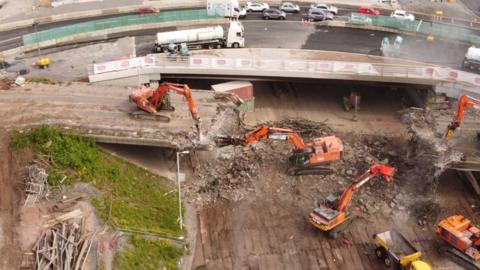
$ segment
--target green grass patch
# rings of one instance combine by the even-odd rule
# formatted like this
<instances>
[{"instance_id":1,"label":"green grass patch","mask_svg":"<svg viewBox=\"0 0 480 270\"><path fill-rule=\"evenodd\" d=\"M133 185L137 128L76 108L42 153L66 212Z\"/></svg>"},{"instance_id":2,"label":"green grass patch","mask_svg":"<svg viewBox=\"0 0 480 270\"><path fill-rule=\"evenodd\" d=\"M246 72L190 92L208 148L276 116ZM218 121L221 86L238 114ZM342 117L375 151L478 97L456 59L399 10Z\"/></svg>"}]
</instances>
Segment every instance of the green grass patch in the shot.
<instances>
[{"instance_id":1,"label":"green grass patch","mask_svg":"<svg viewBox=\"0 0 480 270\"><path fill-rule=\"evenodd\" d=\"M93 201L98 216L106 223L118 228L175 236L182 234L177 223L178 207L177 192L169 192L176 188L170 186L167 179L151 173L146 170L100 150L93 140L83 138L77 135L65 134L58 129L46 126L42 126L29 132L13 134L11 140L12 147L17 150L28 148L32 149L37 153L47 156L51 166L48 180L51 185L66 184L72 184L78 181L90 183L102 192L102 196ZM133 238L130 246L137 247L142 246L141 250L130 250L128 254L124 254L125 258L133 254L145 252L149 256L157 257L159 259L144 263L156 265L161 261L172 263L181 253L163 242L149 241ZM130 268L131 263L137 263L129 259L120 259L125 267L117 269L157 269L148 267ZM155 254L148 250L151 246L158 253L162 248L166 249L161 253Z\"/></svg>"},{"instance_id":2,"label":"green grass patch","mask_svg":"<svg viewBox=\"0 0 480 270\"><path fill-rule=\"evenodd\" d=\"M115 262L114 269L132 269L153 270L164 269L164 267L169 270L178 269L177 262L183 253L182 249L177 247L168 241L162 240L149 240L139 236L133 236L129 238L128 243L121 254L115 258Z\"/></svg>"},{"instance_id":3,"label":"green grass patch","mask_svg":"<svg viewBox=\"0 0 480 270\"><path fill-rule=\"evenodd\" d=\"M57 82L47 77L28 77L27 80L27 82L33 82L46 84L53 85L57 84Z\"/></svg>"}]
</instances>

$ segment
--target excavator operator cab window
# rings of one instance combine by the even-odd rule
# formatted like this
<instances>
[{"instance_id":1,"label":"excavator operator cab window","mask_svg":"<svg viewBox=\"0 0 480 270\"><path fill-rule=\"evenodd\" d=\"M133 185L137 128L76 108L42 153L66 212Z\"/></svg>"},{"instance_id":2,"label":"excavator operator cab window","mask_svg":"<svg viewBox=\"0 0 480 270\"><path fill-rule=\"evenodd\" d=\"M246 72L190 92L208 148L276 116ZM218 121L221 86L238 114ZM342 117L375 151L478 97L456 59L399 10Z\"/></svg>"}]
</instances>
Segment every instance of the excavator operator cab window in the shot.
<instances>
[{"instance_id":1,"label":"excavator operator cab window","mask_svg":"<svg viewBox=\"0 0 480 270\"><path fill-rule=\"evenodd\" d=\"M323 153L327 153L328 152L328 148L326 142L323 142L321 145Z\"/></svg>"},{"instance_id":2,"label":"excavator operator cab window","mask_svg":"<svg viewBox=\"0 0 480 270\"><path fill-rule=\"evenodd\" d=\"M293 155L290 157L290 161L292 165L297 166L301 166L305 165L309 163L309 158L308 154L302 154L300 155Z\"/></svg>"}]
</instances>

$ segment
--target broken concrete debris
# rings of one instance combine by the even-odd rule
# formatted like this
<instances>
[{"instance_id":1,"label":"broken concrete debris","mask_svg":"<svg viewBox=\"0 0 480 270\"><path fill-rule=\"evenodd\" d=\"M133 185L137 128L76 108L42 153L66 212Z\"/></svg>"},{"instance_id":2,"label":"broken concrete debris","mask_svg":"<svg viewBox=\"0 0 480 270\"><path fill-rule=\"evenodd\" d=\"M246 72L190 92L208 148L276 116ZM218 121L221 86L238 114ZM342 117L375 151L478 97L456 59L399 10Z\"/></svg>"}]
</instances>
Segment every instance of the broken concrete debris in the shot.
<instances>
[{"instance_id":1,"label":"broken concrete debris","mask_svg":"<svg viewBox=\"0 0 480 270\"><path fill-rule=\"evenodd\" d=\"M432 171L422 151L434 153L434 149L427 148L418 152L420 156L411 155L409 148L412 144L406 139L401 136L396 137L364 135L360 134L335 132L326 122L318 122L302 119L285 119L287 120L265 123L272 127L289 128L298 132L307 141L313 138L335 134L343 139L344 150L341 161L332 164L334 174L316 175L308 175L297 177L287 175L286 171L289 165L288 158L293 148L283 141L261 140L246 146L232 145L215 149L208 153L199 154L199 161L193 161L195 180L188 188L187 198L194 199L201 205L209 205L219 199L230 201L235 201L239 199L247 199L266 190L275 190L278 196L296 196L312 198L312 204L324 195L331 193L332 187L341 190L354 180L356 176L363 172L373 163L388 163L393 165L398 172L391 186L387 189L374 182L364 189L360 190L353 200L359 202L360 209L367 213L373 213L378 211L389 212L385 209L409 205L409 201L397 196L400 191L399 184L419 178L428 178ZM240 125L233 129L236 122L227 129L234 134L240 136L250 129ZM417 183L414 188L426 188ZM424 164L419 167L413 165Z\"/></svg>"},{"instance_id":2,"label":"broken concrete debris","mask_svg":"<svg viewBox=\"0 0 480 270\"><path fill-rule=\"evenodd\" d=\"M55 216L47 222L52 226L41 233L33 249L35 258L34 262L33 269L52 270L66 269L73 270L80 270L84 269L86 259L92 247L95 234L85 234L82 225L82 212L79 208L64 214Z\"/></svg>"},{"instance_id":3,"label":"broken concrete debris","mask_svg":"<svg viewBox=\"0 0 480 270\"><path fill-rule=\"evenodd\" d=\"M26 206L30 206L36 203L39 197L41 199L46 198L49 192L47 179L48 175L45 169L39 166L38 163L34 163L26 168L26 175L24 179L25 185L25 191L27 195L24 205Z\"/></svg>"}]
</instances>

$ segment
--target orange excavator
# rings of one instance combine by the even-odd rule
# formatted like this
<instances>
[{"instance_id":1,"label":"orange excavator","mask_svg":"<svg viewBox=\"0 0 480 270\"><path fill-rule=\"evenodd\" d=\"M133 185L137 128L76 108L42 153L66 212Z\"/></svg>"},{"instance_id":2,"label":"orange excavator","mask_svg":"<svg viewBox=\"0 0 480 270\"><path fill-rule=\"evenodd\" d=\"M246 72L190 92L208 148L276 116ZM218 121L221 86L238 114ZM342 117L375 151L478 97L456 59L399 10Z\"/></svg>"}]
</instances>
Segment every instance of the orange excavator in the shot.
<instances>
[{"instance_id":1,"label":"orange excavator","mask_svg":"<svg viewBox=\"0 0 480 270\"><path fill-rule=\"evenodd\" d=\"M338 197L331 195L326 197L325 204L315 208L313 210L309 215L308 220L310 224L322 231L327 233L330 238L335 238L353 221L354 217L353 213L347 211L347 208L351 200L353 193L377 175L381 175L386 182L391 182L395 171L394 168L388 165L380 164L373 164L366 172L360 176L358 181L353 183Z\"/></svg>"},{"instance_id":2,"label":"orange excavator","mask_svg":"<svg viewBox=\"0 0 480 270\"><path fill-rule=\"evenodd\" d=\"M436 230L437 236L441 238L447 245L440 247L440 252L449 256L456 263L462 266L466 269L479 270L480 268L480 229L472 224L470 220L461 215L453 215L439 222Z\"/></svg>"},{"instance_id":3,"label":"orange excavator","mask_svg":"<svg viewBox=\"0 0 480 270\"><path fill-rule=\"evenodd\" d=\"M159 84L156 90L152 90L150 86L143 86L137 89L129 96L129 100L135 104L141 111L136 111L132 113L132 116L136 118L144 118L168 122L170 121L170 117L157 112L161 110L173 111L175 108L172 106L168 97L168 92L174 92L185 97L191 114L198 128L199 122L200 120L195 102L192 96L192 93L188 85L165 82Z\"/></svg>"},{"instance_id":4,"label":"orange excavator","mask_svg":"<svg viewBox=\"0 0 480 270\"><path fill-rule=\"evenodd\" d=\"M280 128L272 128L266 125L263 125L252 131L246 134L244 138L218 137L216 138L217 145L240 144L247 145L256 141L266 138L274 140L284 140L293 145L295 149L289 159L291 166L287 169L287 174L292 175L313 174L331 172L332 170L329 165L329 163L340 159L343 148L343 143L337 136L331 136L316 138L311 142L305 143L299 134L292 129Z\"/></svg>"},{"instance_id":5,"label":"orange excavator","mask_svg":"<svg viewBox=\"0 0 480 270\"><path fill-rule=\"evenodd\" d=\"M480 109L480 100L474 98L466 95L462 95L459 99L455 114L453 120L449 126L448 127L444 137L448 138L454 135L455 130L459 127L462 122L464 118L465 110L472 107L478 109ZM477 136L478 138L478 133Z\"/></svg>"}]
</instances>

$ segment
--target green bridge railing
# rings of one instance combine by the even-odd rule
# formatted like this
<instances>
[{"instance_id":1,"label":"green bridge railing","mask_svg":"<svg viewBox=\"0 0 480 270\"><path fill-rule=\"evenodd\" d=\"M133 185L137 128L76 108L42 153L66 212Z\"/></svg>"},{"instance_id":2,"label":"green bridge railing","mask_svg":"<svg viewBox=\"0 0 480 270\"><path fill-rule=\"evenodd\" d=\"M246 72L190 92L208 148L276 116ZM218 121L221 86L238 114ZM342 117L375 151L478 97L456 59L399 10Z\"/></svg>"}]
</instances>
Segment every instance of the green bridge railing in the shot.
<instances>
[{"instance_id":1,"label":"green bridge railing","mask_svg":"<svg viewBox=\"0 0 480 270\"><path fill-rule=\"evenodd\" d=\"M426 21L418 20L413 21L396 19L389 16L366 16L362 14L352 13L350 20L351 23L360 24L364 24L407 31L412 32L417 32L422 34L435 36L454 39L468 42L475 45L480 45L480 37L473 31L467 28Z\"/></svg>"},{"instance_id":2,"label":"green bridge railing","mask_svg":"<svg viewBox=\"0 0 480 270\"><path fill-rule=\"evenodd\" d=\"M133 15L98 20L86 22L65 26L55 28L25 35L23 35L23 41L24 45L34 44L40 42L57 39L69 36L113 28L145 24L157 23L175 21L180 21L206 19L217 19L223 17L217 15L213 16L209 16L206 9L193 9L195 10L162 11L157 14Z\"/></svg>"}]
</instances>

